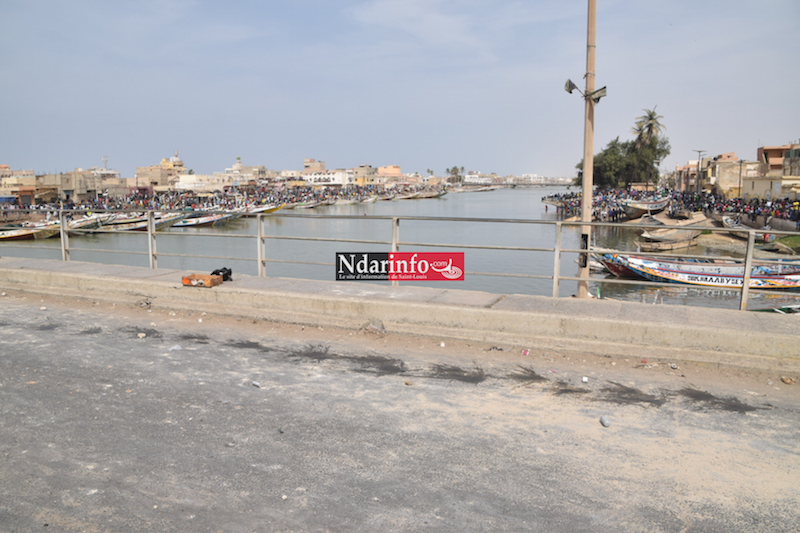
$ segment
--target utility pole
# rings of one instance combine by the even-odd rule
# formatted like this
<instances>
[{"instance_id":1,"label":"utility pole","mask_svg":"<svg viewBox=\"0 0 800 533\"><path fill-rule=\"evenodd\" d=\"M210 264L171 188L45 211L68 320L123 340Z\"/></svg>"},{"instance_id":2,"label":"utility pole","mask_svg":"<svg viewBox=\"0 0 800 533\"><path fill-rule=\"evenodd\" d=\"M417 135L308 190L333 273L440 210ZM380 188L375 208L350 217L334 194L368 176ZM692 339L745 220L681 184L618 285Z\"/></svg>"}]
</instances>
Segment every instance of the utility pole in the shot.
<instances>
[{"instance_id":1,"label":"utility pole","mask_svg":"<svg viewBox=\"0 0 800 533\"><path fill-rule=\"evenodd\" d=\"M697 171L696 176L696 192L699 194L701 191L701 185L700 176L702 159L702 155L707 152L704 150L691 150L698 153Z\"/></svg>"},{"instance_id":2,"label":"utility pole","mask_svg":"<svg viewBox=\"0 0 800 533\"><path fill-rule=\"evenodd\" d=\"M588 0L587 42L586 71L585 77L586 81L584 96L585 100L584 159L582 178L581 222L588 223L592 222L593 186L593 152L594 110L595 100L593 96L595 89L596 19L596 0ZM581 237L580 248L588 251L580 255L579 264L579 277L587 279L578 282L578 298L589 298L589 279L590 274L588 250L591 242L591 226L585 224L581 229Z\"/></svg>"},{"instance_id":3,"label":"utility pole","mask_svg":"<svg viewBox=\"0 0 800 533\"><path fill-rule=\"evenodd\" d=\"M739 159L738 164L739 162L739 189L738 196L741 201L740 204L740 212L741 210L743 200L742 181L742 165L744 161L743 159Z\"/></svg>"}]
</instances>

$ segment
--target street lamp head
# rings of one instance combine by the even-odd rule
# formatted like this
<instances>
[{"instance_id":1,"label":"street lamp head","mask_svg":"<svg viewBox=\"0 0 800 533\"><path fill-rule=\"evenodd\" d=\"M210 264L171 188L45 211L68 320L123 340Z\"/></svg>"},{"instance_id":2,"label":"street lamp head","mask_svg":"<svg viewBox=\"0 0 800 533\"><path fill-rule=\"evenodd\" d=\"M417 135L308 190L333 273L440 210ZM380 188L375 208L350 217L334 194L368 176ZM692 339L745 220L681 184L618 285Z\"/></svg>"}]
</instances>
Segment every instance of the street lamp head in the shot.
<instances>
[{"instance_id":1,"label":"street lamp head","mask_svg":"<svg viewBox=\"0 0 800 533\"><path fill-rule=\"evenodd\" d=\"M579 93L580 91L576 85L569 79L568 79L564 87L565 91L566 91L571 94L574 90L578 89Z\"/></svg>"},{"instance_id":2,"label":"street lamp head","mask_svg":"<svg viewBox=\"0 0 800 533\"><path fill-rule=\"evenodd\" d=\"M593 92L589 95L592 99L595 104L599 102L601 98L607 96L607 90L606 86L603 87Z\"/></svg>"}]
</instances>

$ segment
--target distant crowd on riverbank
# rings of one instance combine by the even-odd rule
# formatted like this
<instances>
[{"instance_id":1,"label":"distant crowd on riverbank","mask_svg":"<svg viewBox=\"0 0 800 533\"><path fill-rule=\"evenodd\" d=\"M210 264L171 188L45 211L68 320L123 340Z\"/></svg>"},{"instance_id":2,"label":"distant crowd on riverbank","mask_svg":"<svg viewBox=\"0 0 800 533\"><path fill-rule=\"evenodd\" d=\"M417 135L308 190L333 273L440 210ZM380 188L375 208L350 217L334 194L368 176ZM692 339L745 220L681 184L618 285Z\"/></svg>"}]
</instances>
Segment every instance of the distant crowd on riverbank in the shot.
<instances>
[{"instance_id":1,"label":"distant crowd on riverbank","mask_svg":"<svg viewBox=\"0 0 800 533\"><path fill-rule=\"evenodd\" d=\"M261 187L235 191L201 194L173 191L149 195L139 192L121 197L108 197L100 196L77 201L69 200L56 203L45 203L29 206L4 206L5 214L17 210L21 212L38 211L56 211L60 209L93 211L112 210L232 210L250 207L309 204L317 203L321 204L345 201L354 203L372 199L376 200L417 193L443 191L441 187L416 187L408 186L389 188L365 186L348 186L341 188L333 188L315 189L311 187Z\"/></svg>"},{"instance_id":2,"label":"distant crowd on riverbank","mask_svg":"<svg viewBox=\"0 0 800 533\"><path fill-rule=\"evenodd\" d=\"M619 190L608 189L596 191L593 197L592 218L597 221L618 221L624 213L625 202L632 200L641 200L670 197L668 212L674 216L682 212L695 212L733 214L748 218L753 222L760 216L789 220L800 224L800 202L787 199L769 200L756 198L748 200L739 198L727 199L711 193L696 193L673 191L663 189L652 192L646 192L635 190ZM565 217L581 216L581 192L549 195L542 200L557 205Z\"/></svg>"}]
</instances>

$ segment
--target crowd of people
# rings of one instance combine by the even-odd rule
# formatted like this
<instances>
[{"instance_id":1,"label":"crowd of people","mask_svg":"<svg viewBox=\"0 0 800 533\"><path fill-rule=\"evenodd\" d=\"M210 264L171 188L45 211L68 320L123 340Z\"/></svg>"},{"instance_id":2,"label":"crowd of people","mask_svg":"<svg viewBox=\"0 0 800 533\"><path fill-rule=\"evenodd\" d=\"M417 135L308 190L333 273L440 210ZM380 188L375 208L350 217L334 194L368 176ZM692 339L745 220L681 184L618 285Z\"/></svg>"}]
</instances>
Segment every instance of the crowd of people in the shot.
<instances>
[{"instance_id":1,"label":"crowd of people","mask_svg":"<svg viewBox=\"0 0 800 533\"><path fill-rule=\"evenodd\" d=\"M256 207L266 205L288 205L306 203L330 203L340 200L360 201L372 197L385 197L419 191L428 188L418 187L399 187L389 188L353 185L341 188L327 187L323 189L315 189L311 187L254 187L240 190L201 194L190 192L172 191L153 194L138 191L122 197L97 196L76 201L72 199L57 202L43 203L27 206L20 206L12 204L2 206L2 211L6 217L10 215L34 212L46 213L61 209L85 211L120 210L232 210L244 207Z\"/></svg>"},{"instance_id":2,"label":"crowd of people","mask_svg":"<svg viewBox=\"0 0 800 533\"><path fill-rule=\"evenodd\" d=\"M599 221L618 221L624 214L624 203L628 200L640 200L649 198L670 196L669 213L676 215L682 212L696 212L730 214L747 217L754 222L758 217L792 220L800 228L800 202L788 199L769 200L756 198L748 200L737 198L727 199L712 193L703 193L662 190L647 192L635 190L618 190L607 189L596 191L593 197L593 219ZM548 196L542 200L557 204L566 217L579 216L581 208L581 193L567 193Z\"/></svg>"}]
</instances>

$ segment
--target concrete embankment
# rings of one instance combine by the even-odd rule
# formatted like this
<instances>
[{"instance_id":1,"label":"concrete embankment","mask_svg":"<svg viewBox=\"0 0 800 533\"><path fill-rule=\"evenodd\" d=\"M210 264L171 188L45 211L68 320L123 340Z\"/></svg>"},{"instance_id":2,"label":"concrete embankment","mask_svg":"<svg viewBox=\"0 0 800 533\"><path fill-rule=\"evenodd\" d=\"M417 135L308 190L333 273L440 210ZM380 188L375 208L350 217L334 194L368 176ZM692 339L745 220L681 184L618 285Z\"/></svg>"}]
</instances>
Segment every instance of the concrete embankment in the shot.
<instances>
[{"instance_id":1,"label":"concrete embankment","mask_svg":"<svg viewBox=\"0 0 800 533\"><path fill-rule=\"evenodd\" d=\"M2 290L132 304L146 302L154 308L197 311L271 321L341 328L361 328L368 324L380 325L389 332L479 341L549 351L616 356L646 357L658 360L684 360L780 371L800 371L800 317L786 315L603 300L491 294L483 292L403 286L399 287L235 275L234 280L212 288L185 287L181 282L184 271L60 261L10 258L0 258L0 286Z\"/></svg>"}]
</instances>

